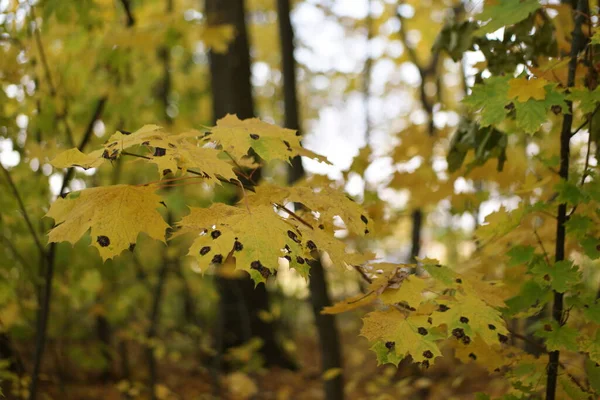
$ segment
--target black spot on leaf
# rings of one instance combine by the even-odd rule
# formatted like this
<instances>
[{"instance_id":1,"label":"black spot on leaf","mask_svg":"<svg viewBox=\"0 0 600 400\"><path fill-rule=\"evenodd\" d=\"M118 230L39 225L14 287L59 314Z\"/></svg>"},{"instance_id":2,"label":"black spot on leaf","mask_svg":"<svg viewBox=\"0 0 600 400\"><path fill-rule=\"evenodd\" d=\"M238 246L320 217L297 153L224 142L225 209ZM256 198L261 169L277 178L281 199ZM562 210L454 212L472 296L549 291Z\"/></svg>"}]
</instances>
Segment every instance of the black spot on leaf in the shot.
<instances>
[{"instance_id":1,"label":"black spot on leaf","mask_svg":"<svg viewBox=\"0 0 600 400\"><path fill-rule=\"evenodd\" d=\"M124 130L120 130L118 131L124 135L129 135L132 133L129 131Z\"/></svg>"},{"instance_id":2,"label":"black spot on leaf","mask_svg":"<svg viewBox=\"0 0 600 400\"><path fill-rule=\"evenodd\" d=\"M469 336L466 335L462 338L462 342L466 345L470 344L471 342L471 340Z\"/></svg>"},{"instance_id":3,"label":"black spot on leaf","mask_svg":"<svg viewBox=\"0 0 600 400\"><path fill-rule=\"evenodd\" d=\"M365 229L364 232L364 234L369 234L369 230L367 229Z\"/></svg>"},{"instance_id":4,"label":"black spot on leaf","mask_svg":"<svg viewBox=\"0 0 600 400\"><path fill-rule=\"evenodd\" d=\"M149 141L146 141L142 142L142 145L148 146L150 143Z\"/></svg>"},{"instance_id":5,"label":"black spot on leaf","mask_svg":"<svg viewBox=\"0 0 600 400\"><path fill-rule=\"evenodd\" d=\"M203 256L210 252L211 248L210 246L205 246L203 247L202 247L199 253Z\"/></svg>"},{"instance_id":6,"label":"black spot on leaf","mask_svg":"<svg viewBox=\"0 0 600 400\"><path fill-rule=\"evenodd\" d=\"M500 343L507 343L508 341L508 336L504 335L499 333L498 336L498 340L499 338Z\"/></svg>"},{"instance_id":7,"label":"black spot on leaf","mask_svg":"<svg viewBox=\"0 0 600 400\"><path fill-rule=\"evenodd\" d=\"M428 333L427 329L423 327L419 327L418 329L418 333L424 336L428 334Z\"/></svg>"},{"instance_id":8,"label":"black spot on leaf","mask_svg":"<svg viewBox=\"0 0 600 400\"><path fill-rule=\"evenodd\" d=\"M461 328L456 328L452 330L452 335L458 339L464 337L464 330Z\"/></svg>"},{"instance_id":9,"label":"black spot on leaf","mask_svg":"<svg viewBox=\"0 0 600 400\"><path fill-rule=\"evenodd\" d=\"M216 264L222 264L223 260L223 256L220 254L216 254L211 261L211 263Z\"/></svg>"},{"instance_id":10,"label":"black spot on leaf","mask_svg":"<svg viewBox=\"0 0 600 400\"><path fill-rule=\"evenodd\" d=\"M462 279L458 278L455 280L456 283L461 284L462 283Z\"/></svg>"},{"instance_id":11,"label":"black spot on leaf","mask_svg":"<svg viewBox=\"0 0 600 400\"><path fill-rule=\"evenodd\" d=\"M470 321L469 320L467 317L461 316L460 318L460 322L466 324Z\"/></svg>"},{"instance_id":12,"label":"black spot on leaf","mask_svg":"<svg viewBox=\"0 0 600 400\"><path fill-rule=\"evenodd\" d=\"M441 305L439 305L438 310L440 312L445 312L449 310L450 308L447 306L443 304Z\"/></svg>"},{"instance_id":13,"label":"black spot on leaf","mask_svg":"<svg viewBox=\"0 0 600 400\"><path fill-rule=\"evenodd\" d=\"M423 357L427 358L428 359L434 358L432 357L434 356L433 353L429 350L427 350L423 352Z\"/></svg>"},{"instance_id":14,"label":"black spot on leaf","mask_svg":"<svg viewBox=\"0 0 600 400\"><path fill-rule=\"evenodd\" d=\"M135 250L136 244L137 243L132 243L128 246L130 247L128 248L130 252L133 252Z\"/></svg>"},{"instance_id":15,"label":"black spot on leaf","mask_svg":"<svg viewBox=\"0 0 600 400\"><path fill-rule=\"evenodd\" d=\"M173 172L169 169L165 169L165 171L164 169L162 173L163 175L164 176L165 176L172 173Z\"/></svg>"},{"instance_id":16,"label":"black spot on leaf","mask_svg":"<svg viewBox=\"0 0 600 400\"><path fill-rule=\"evenodd\" d=\"M289 262L291 262L292 259L291 258L289 255L285 255L284 258Z\"/></svg>"},{"instance_id":17,"label":"black spot on leaf","mask_svg":"<svg viewBox=\"0 0 600 400\"><path fill-rule=\"evenodd\" d=\"M297 243L301 243L301 242L300 238L299 240L297 234L290 230L288 230L287 233L290 239Z\"/></svg>"},{"instance_id":18,"label":"black spot on leaf","mask_svg":"<svg viewBox=\"0 0 600 400\"><path fill-rule=\"evenodd\" d=\"M240 242L236 240L234 243L234 249L235 251L239 251L243 250L243 244Z\"/></svg>"},{"instance_id":19,"label":"black spot on leaf","mask_svg":"<svg viewBox=\"0 0 600 400\"><path fill-rule=\"evenodd\" d=\"M212 132L210 131L208 131L204 133L203 137L206 137L212 135Z\"/></svg>"},{"instance_id":20,"label":"black spot on leaf","mask_svg":"<svg viewBox=\"0 0 600 400\"><path fill-rule=\"evenodd\" d=\"M161 157L166 155L166 149L158 147L156 147L153 155L155 156L153 157Z\"/></svg>"},{"instance_id":21,"label":"black spot on leaf","mask_svg":"<svg viewBox=\"0 0 600 400\"><path fill-rule=\"evenodd\" d=\"M170 143L167 145L171 148L176 148L176 146L174 144Z\"/></svg>"},{"instance_id":22,"label":"black spot on leaf","mask_svg":"<svg viewBox=\"0 0 600 400\"><path fill-rule=\"evenodd\" d=\"M437 268L441 268L443 266L441 264L437 264L435 265Z\"/></svg>"},{"instance_id":23,"label":"black spot on leaf","mask_svg":"<svg viewBox=\"0 0 600 400\"><path fill-rule=\"evenodd\" d=\"M250 133L250 137L254 140L258 140L260 137L259 135L254 133Z\"/></svg>"},{"instance_id":24,"label":"black spot on leaf","mask_svg":"<svg viewBox=\"0 0 600 400\"><path fill-rule=\"evenodd\" d=\"M316 250L317 248L317 247L313 241L310 240L306 242L308 249L312 251L312 250Z\"/></svg>"},{"instance_id":25,"label":"black spot on leaf","mask_svg":"<svg viewBox=\"0 0 600 400\"><path fill-rule=\"evenodd\" d=\"M304 264L305 262L305 261L302 257L298 256L296 258L297 263L300 264Z\"/></svg>"},{"instance_id":26,"label":"black spot on leaf","mask_svg":"<svg viewBox=\"0 0 600 400\"><path fill-rule=\"evenodd\" d=\"M476 360L477 358L477 357L474 353L470 353L469 356L471 359Z\"/></svg>"},{"instance_id":27,"label":"black spot on leaf","mask_svg":"<svg viewBox=\"0 0 600 400\"><path fill-rule=\"evenodd\" d=\"M106 236L105 236L102 235L97 237L97 243L102 247L106 247L110 245L110 239Z\"/></svg>"},{"instance_id":28,"label":"black spot on leaf","mask_svg":"<svg viewBox=\"0 0 600 400\"><path fill-rule=\"evenodd\" d=\"M254 269L258 269L262 267L262 265L260 261L255 261L251 262L251 268Z\"/></svg>"},{"instance_id":29,"label":"black spot on leaf","mask_svg":"<svg viewBox=\"0 0 600 400\"><path fill-rule=\"evenodd\" d=\"M211 235L212 239L217 239L220 235L221 237L221 232L219 230L215 230L211 232Z\"/></svg>"},{"instance_id":30,"label":"black spot on leaf","mask_svg":"<svg viewBox=\"0 0 600 400\"><path fill-rule=\"evenodd\" d=\"M322 224L321 224L317 226L319 227L318 228L322 230L324 229L324 225Z\"/></svg>"},{"instance_id":31,"label":"black spot on leaf","mask_svg":"<svg viewBox=\"0 0 600 400\"><path fill-rule=\"evenodd\" d=\"M114 160L117 158L118 150L113 150L113 151L109 153L108 150L104 150L102 157L109 160Z\"/></svg>"},{"instance_id":32,"label":"black spot on leaf","mask_svg":"<svg viewBox=\"0 0 600 400\"><path fill-rule=\"evenodd\" d=\"M361 215L360 217L362 221L366 224L368 223L368 220L366 216L365 215Z\"/></svg>"},{"instance_id":33,"label":"black spot on leaf","mask_svg":"<svg viewBox=\"0 0 600 400\"><path fill-rule=\"evenodd\" d=\"M428 369L430 365L428 360L424 360L421 364L421 365L424 369Z\"/></svg>"},{"instance_id":34,"label":"black spot on leaf","mask_svg":"<svg viewBox=\"0 0 600 400\"><path fill-rule=\"evenodd\" d=\"M393 349L395 346L395 342L391 341L389 341L385 343L385 347L389 350Z\"/></svg>"},{"instance_id":35,"label":"black spot on leaf","mask_svg":"<svg viewBox=\"0 0 600 400\"><path fill-rule=\"evenodd\" d=\"M491 324L489 324L488 327L490 330L494 330L496 329L495 325Z\"/></svg>"},{"instance_id":36,"label":"black spot on leaf","mask_svg":"<svg viewBox=\"0 0 600 400\"><path fill-rule=\"evenodd\" d=\"M288 151L292 151L292 149L289 143L289 142L284 140L283 142L286 146Z\"/></svg>"}]
</instances>

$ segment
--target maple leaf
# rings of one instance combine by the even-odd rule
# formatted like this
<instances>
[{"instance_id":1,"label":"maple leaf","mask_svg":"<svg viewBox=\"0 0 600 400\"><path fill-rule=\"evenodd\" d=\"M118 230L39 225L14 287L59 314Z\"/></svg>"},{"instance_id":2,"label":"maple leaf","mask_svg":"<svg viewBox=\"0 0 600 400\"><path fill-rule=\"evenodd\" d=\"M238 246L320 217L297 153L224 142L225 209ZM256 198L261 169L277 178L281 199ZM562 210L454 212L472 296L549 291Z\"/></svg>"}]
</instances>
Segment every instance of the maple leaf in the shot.
<instances>
[{"instance_id":1,"label":"maple leaf","mask_svg":"<svg viewBox=\"0 0 600 400\"><path fill-rule=\"evenodd\" d=\"M176 173L179 168L184 172L190 169L194 169L205 177L215 180L220 176L228 180L237 179L232 166L221 151L213 148L198 146L204 142L189 140L205 134L198 131L189 131L174 135L167 132L162 128L156 125L146 125L133 133L122 131L118 131L110 137L101 149L85 154L76 149L70 149L58 155L52 162L55 167L60 168L79 166L87 169L98 167L107 161L115 160L120 157L123 151L132 147L140 145L153 149L151 155L142 157L145 161L157 164L161 177L171 173Z\"/></svg>"},{"instance_id":2,"label":"maple leaf","mask_svg":"<svg viewBox=\"0 0 600 400\"><path fill-rule=\"evenodd\" d=\"M474 295L465 295L457 292L454 298L445 298L440 297L436 301L439 305L436 311L431 314L432 322L435 326L442 325L446 325L449 337L455 335L456 329L460 329L463 335L473 339L477 334L488 344L495 344L499 342L500 335L507 335L506 325L499 311L490 306Z\"/></svg>"},{"instance_id":3,"label":"maple leaf","mask_svg":"<svg viewBox=\"0 0 600 400\"><path fill-rule=\"evenodd\" d=\"M89 188L78 192L71 192L64 198L59 198L52 204L46 216L55 219L55 226L48 234L49 242L56 242L67 241L74 244L89 230L91 230L92 245L98 249L104 261L115 256L135 243L140 232L146 233L149 237L165 242L165 231L168 226L156 209L161 206L161 198L154 193L156 189L150 186L115 185L108 187Z\"/></svg>"},{"instance_id":4,"label":"maple leaf","mask_svg":"<svg viewBox=\"0 0 600 400\"><path fill-rule=\"evenodd\" d=\"M488 345L480 336L476 336L467 344L459 340L450 342L455 349L455 356L464 363L471 363L475 362L479 365L484 366L490 373L501 367L510 363L510 359L504 357L502 353L500 345Z\"/></svg>"},{"instance_id":5,"label":"maple leaf","mask_svg":"<svg viewBox=\"0 0 600 400\"><path fill-rule=\"evenodd\" d=\"M335 217L341 218L346 228L352 233L361 236L367 234L371 225L362 206L351 199L339 190L328 187L310 187L304 186L282 187L271 185L261 185L255 188L255 194L248 195L247 200L250 205L256 204L275 203L284 205L290 202L302 204L310 210L319 214L318 218L314 224L317 228L321 223L327 228L331 228Z\"/></svg>"},{"instance_id":6,"label":"maple leaf","mask_svg":"<svg viewBox=\"0 0 600 400\"><path fill-rule=\"evenodd\" d=\"M542 328L535 332L535 335L541 338L545 339L545 346L550 351L563 350L578 351L577 339L579 335L579 330L566 326L561 326L555 321L548 321Z\"/></svg>"},{"instance_id":7,"label":"maple leaf","mask_svg":"<svg viewBox=\"0 0 600 400\"><path fill-rule=\"evenodd\" d=\"M540 3L536 0L498 0L498 1L485 6L484 11L477 16L480 21L490 21L486 23L475 32L476 35L482 35L493 32L505 26L515 24L527 18L533 12L541 7Z\"/></svg>"},{"instance_id":8,"label":"maple leaf","mask_svg":"<svg viewBox=\"0 0 600 400\"><path fill-rule=\"evenodd\" d=\"M556 292L563 293L570 289L572 286L580 281L581 275L577 268L574 265L572 261L564 260L556 262L554 265L550 266L543 260L538 261L540 262L535 263L531 269L531 272L539 283L544 284L550 283L550 285Z\"/></svg>"},{"instance_id":9,"label":"maple leaf","mask_svg":"<svg viewBox=\"0 0 600 400\"><path fill-rule=\"evenodd\" d=\"M511 77L505 76L496 76L486 79L482 84L476 84L472 89L471 94L464 99L463 103L469 107L472 111L481 111L481 117L480 122L481 126L499 125L505 119L506 113L505 105L509 102L508 97L508 83Z\"/></svg>"},{"instance_id":10,"label":"maple leaf","mask_svg":"<svg viewBox=\"0 0 600 400\"><path fill-rule=\"evenodd\" d=\"M222 54L227 52L229 45L235 37L235 26L228 24L210 25L206 24L201 29L200 33L202 41L206 47L211 49L216 53Z\"/></svg>"},{"instance_id":11,"label":"maple leaf","mask_svg":"<svg viewBox=\"0 0 600 400\"><path fill-rule=\"evenodd\" d=\"M235 115L229 114L217 121L217 125L211 129L211 134L207 136L207 140L214 141L221 145L224 150L237 159L241 159L247 156L249 150L251 149L266 162L277 160L283 160L291 163L292 158L298 156L304 156L328 163L327 159L302 147L300 143L300 138L294 130L284 128L264 122L257 118L241 120Z\"/></svg>"},{"instance_id":12,"label":"maple leaf","mask_svg":"<svg viewBox=\"0 0 600 400\"><path fill-rule=\"evenodd\" d=\"M545 87L549 82L542 78L536 79L527 79L523 77L511 79L509 82L508 99L515 99L520 102L525 102L531 98L537 100L543 100L546 95Z\"/></svg>"},{"instance_id":13,"label":"maple leaf","mask_svg":"<svg viewBox=\"0 0 600 400\"><path fill-rule=\"evenodd\" d=\"M439 348L435 341L438 337L429 333L431 326L427 320L428 316L416 315L406 316L395 308L383 311L372 311L363 318L363 326L361 330L361 335L365 337L371 342L380 341L385 344L389 352L394 352L400 360L407 355L411 355L415 362L427 362L428 365L432 365L436 357L442 356Z\"/></svg>"},{"instance_id":14,"label":"maple leaf","mask_svg":"<svg viewBox=\"0 0 600 400\"><path fill-rule=\"evenodd\" d=\"M196 257L203 271L213 264L222 264L228 257L233 257L237 268L247 271L257 284L264 281L276 271L279 264L279 258L289 257L290 266L297 270L304 279L308 277L309 266L306 255L306 243L302 243L302 234L293 224L279 216L270 205L252 207L250 211L244 208L216 203L207 208L191 208L191 213L176 224L180 229L174 237L191 232L197 235L190 248L188 255Z\"/></svg>"}]
</instances>

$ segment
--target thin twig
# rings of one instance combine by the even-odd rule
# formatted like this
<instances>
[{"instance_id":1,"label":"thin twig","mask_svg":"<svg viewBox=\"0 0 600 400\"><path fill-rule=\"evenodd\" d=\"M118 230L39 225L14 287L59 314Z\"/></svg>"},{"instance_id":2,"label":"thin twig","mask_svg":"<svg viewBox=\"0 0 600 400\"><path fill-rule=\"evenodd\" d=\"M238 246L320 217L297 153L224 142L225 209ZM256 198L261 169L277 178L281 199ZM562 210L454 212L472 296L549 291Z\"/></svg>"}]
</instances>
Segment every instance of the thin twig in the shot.
<instances>
[{"instance_id":1,"label":"thin twig","mask_svg":"<svg viewBox=\"0 0 600 400\"><path fill-rule=\"evenodd\" d=\"M551 264L548 254L542 241L537 231L537 229L534 229L534 233L537 239L538 243L543 251L545 259L548 265L550 266Z\"/></svg>"},{"instance_id":2,"label":"thin twig","mask_svg":"<svg viewBox=\"0 0 600 400\"><path fill-rule=\"evenodd\" d=\"M276 207L286 212L296 219L304 225L311 229L312 230L314 230L313 226L295 213L286 207L282 205L277 203L273 203Z\"/></svg>"},{"instance_id":3,"label":"thin twig","mask_svg":"<svg viewBox=\"0 0 600 400\"><path fill-rule=\"evenodd\" d=\"M41 38L40 31L35 13L35 7L32 5L30 5L30 10L34 25L33 32L36 44L40 57L46 78L50 91L51 96L55 98L56 92L56 88L54 85L45 53Z\"/></svg>"},{"instance_id":4,"label":"thin twig","mask_svg":"<svg viewBox=\"0 0 600 400\"><path fill-rule=\"evenodd\" d=\"M600 105L598 105L594 110L582 124L576 129L571 133L571 137L573 137L575 135L589 123L590 125L590 129L589 129L591 132L591 124L593 117L600 109Z\"/></svg>"},{"instance_id":5,"label":"thin twig","mask_svg":"<svg viewBox=\"0 0 600 400\"><path fill-rule=\"evenodd\" d=\"M20 194L8 170L4 166L0 161L0 168L3 172L16 200L18 204L29 231L42 257L46 254L46 251L42 245L34 228L30 218L26 210L24 203Z\"/></svg>"},{"instance_id":6,"label":"thin twig","mask_svg":"<svg viewBox=\"0 0 600 400\"><path fill-rule=\"evenodd\" d=\"M364 280L370 284L373 282L371 278L367 276L365 272L360 265L353 265L354 269L359 273Z\"/></svg>"}]
</instances>

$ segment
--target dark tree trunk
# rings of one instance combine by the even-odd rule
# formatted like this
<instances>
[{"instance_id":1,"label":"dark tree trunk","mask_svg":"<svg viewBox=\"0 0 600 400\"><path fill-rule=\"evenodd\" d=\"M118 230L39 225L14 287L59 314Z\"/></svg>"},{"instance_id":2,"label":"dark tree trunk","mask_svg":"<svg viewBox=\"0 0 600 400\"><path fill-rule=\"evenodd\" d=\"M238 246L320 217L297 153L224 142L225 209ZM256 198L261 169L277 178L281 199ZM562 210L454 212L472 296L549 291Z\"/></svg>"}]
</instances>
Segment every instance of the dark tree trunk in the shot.
<instances>
[{"instance_id":1,"label":"dark tree trunk","mask_svg":"<svg viewBox=\"0 0 600 400\"><path fill-rule=\"evenodd\" d=\"M230 24L235 27L236 36L226 53L220 54L210 51L210 66L213 101L213 116L214 122L229 113L235 114L241 119L254 117L254 109L251 82L251 66L243 0L206 0L206 12L209 25ZM289 360L275 339L275 330L273 324L262 321L258 316L261 310L269 311L268 293L264 285L259 285L255 288L249 276L242 279L226 279L218 277L217 284L221 301L220 325L223 336L218 339L221 352L230 347L239 345L256 335L264 341L261 351L267 365L276 365L295 370L295 364Z\"/></svg>"},{"instance_id":2,"label":"dark tree trunk","mask_svg":"<svg viewBox=\"0 0 600 400\"><path fill-rule=\"evenodd\" d=\"M322 315L321 310L325 307L330 306L331 302L328 294L324 268L320 262L312 262L311 265L309 286L311 303L319 336L321 349L322 371L342 367L342 361L339 337L334 315ZM277 0L279 27L281 42L285 120L285 127L301 132L298 107L294 50L294 34L290 16L290 0ZM329 400L340 400L344 398L343 385L343 373L332 379L324 381L325 398ZM289 170L288 181L291 185L305 174L300 157L296 157Z\"/></svg>"}]
</instances>

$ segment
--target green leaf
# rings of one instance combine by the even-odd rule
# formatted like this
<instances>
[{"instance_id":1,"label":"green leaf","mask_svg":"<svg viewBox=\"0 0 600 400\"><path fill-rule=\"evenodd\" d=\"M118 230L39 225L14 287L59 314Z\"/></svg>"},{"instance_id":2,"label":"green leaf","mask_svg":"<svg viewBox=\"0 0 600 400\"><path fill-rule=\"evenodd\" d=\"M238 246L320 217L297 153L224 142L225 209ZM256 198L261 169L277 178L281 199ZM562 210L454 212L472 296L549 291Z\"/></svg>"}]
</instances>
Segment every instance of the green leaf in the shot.
<instances>
[{"instance_id":1,"label":"green leaf","mask_svg":"<svg viewBox=\"0 0 600 400\"><path fill-rule=\"evenodd\" d=\"M386 342L381 341L377 341L371 346L370 350L374 351L379 365L387 364L389 363L394 365L397 367L399 363L404 357L396 353L393 348L386 347Z\"/></svg>"},{"instance_id":2,"label":"green leaf","mask_svg":"<svg viewBox=\"0 0 600 400\"><path fill-rule=\"evenodd\" d=\"M595 303L590 305L586 303L583 307L583 313L585 317L589 320L598 324L600 324L600 303L596 302Z\"/></svg>"},{"instance_id":3,"label":"green leaf","mask_svg":"<svg viewBox=\"0 0 600 400\"><path fill-rule=\"evenodd\" d=\"M482 13L477 17L481 21L489 21L476 32L477 35L482 35L493 32L505 26L515 24L527 18L533 12L541 7L540 3L536 0L500 0L494 4L486 5Z\"/></svg>"},{"instance_id":4,"label":"green leaf","mask_svg":"<svg viewBox=\"0 0 600 400\"><path fill-rule=\"evenodd\" d=\"M564 293L572 286L580 281L580 274L576 266L574 266L572 261L564 260L557 262L550 267L545 261L541 260L531 268L531 272L539 282L549 282L551 287L556 291L560 293Z\"/></svg>"},{"instance_id":5,"label":"green leaf","mask_svg":"<svg viewBox=\"0 0 600 400\"><path fill-rule=\"evenodd\" d=\"M561 326L555 321L551 321L544 325L541 330L539 330L534 334L541 338L545 339L545 345L549 351L563 350L578 351L577 339L579 335L579 331L577 329L567 326Z\"/></svg>"},{"instance_id":6,"label":"green leaf","mask_svg":"<svg viewBox=\"0 0 600 400\"><path fill-rule=\"evenodd\" d=\"M580 244L584 250L586 256L593 260L600 258L600 240L591 236L587 236L582 239L578 240Z\"/></svg>"},{"instance_id":7,"label":"green leaf","mask_svg":"<svg viewBox=\"0 0 600 400\"><path fill-rule=\"evenodd\" d=\"M586 233L590 231L593 225L591 220L589 217L577 214L575 215L571 215L568 220L565 224L567 234L580 238L585 236Z\"/></svg>"},{"instance_id":8,"label":"green leaf","mask_svg":"<svg viewBox=\"0 0 600 400\"><path fill-rule=\"evenodd\" d=\"M516 115L516 121L517 127L529 134L534 134L539 130L541 125L547 121L547 111L544 102L533 99L530 99L523 103L517 101L513 103L515 107Z\"/></svg>"},{"instance_id":9,"label":"green leaf","mask_svg":"<svg viewBox=\"0 0 600 400\"><path fill-rule=\"evenodd\" d=\"M568 99L574 102L579 102L579 110L586 114L593 112L600 102L600 91L597 87L596 89L592 91L585 89L572 89L567 98Z\"/></svg>"},{"instance_id":10,"label":"green leaf","mask_svg":"<svg viewBox=\"0 0 600 400\"><path fill-rule=\"evenodd\" d=\"M555 185L555 189L558 193L557 200L560 203L566 203L573 206L582 203L589 203L589 195L583 191L581 189L577 184L566 180L562 180Z\"/></svg>"},{"instance_id":11,"label":"green leaf","mask_svg":"<svg viewBox=\"0 0 600 400\"><path fill-rule=\"evenodd\" d=\"M590 386L595 390L596 394L600 394L600 366L596 363L589 359L585 359L585 368L588 380L590 382Z\"/></svg>"},{"instance_id":12,"label":"green leaf","mask_svg":"<svg viewBox=\"0 0 600 400\"><path fill-rule=\"evenodd\" d=\"M507 255L510 257L509 266L514 266L523 264L527 264L533 259L535 252L535 247L531 246L518 245L510 249Z\"/></svg>"},{"instance_id":13,"label":"green leaf","mask_svg":"<svg viewBox=\"0 0 600 400\"><path fill-rule=\"evenodd\" d=\"M528 280L522 286L519 295L513 297L505 301L508 308L508 314L512 316L523 313L527 316L537 314L542 307L548 302L551 296L551 292L546 289L533 280Z\"/></svg>"},{"instance_id":14,"label":"green leaf","mask_svg":"<svg viewBox=\"0 0 600 400\"><path fill-rule=\"evenodd\" d=\"M504 121L507 110L504 108L509 101L507 96L509 87L508 82L511 78L508 76L497 76L487 79L482 83L474 86L470 95L463 100L463 103L469 107L473 112L481 111L481 118L480 122L481 126L497 125Z\"/></svg>"}]
</instances>

